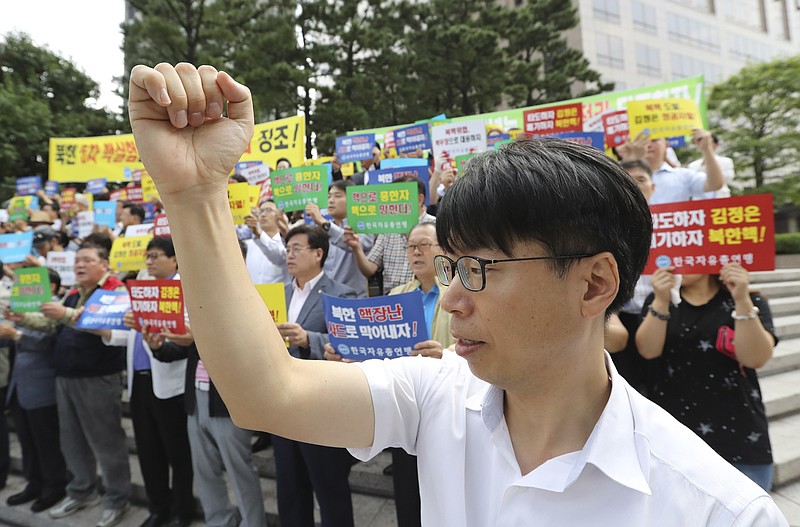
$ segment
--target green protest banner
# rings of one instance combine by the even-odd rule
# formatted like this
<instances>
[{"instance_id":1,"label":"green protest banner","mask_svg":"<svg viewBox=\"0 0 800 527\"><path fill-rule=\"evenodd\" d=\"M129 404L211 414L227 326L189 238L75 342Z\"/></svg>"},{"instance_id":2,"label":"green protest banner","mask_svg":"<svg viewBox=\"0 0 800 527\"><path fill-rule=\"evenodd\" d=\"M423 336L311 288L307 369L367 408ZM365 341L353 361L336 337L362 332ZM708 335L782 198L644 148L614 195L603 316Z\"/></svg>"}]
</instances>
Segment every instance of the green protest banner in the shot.
<instances>
[{"instance_id":1,"label":"green protest banner","mask_svg":"<svg viewBox=\"0 0 800 527\"><path fill-rule=\"evenodd\" d=\"M464 175L464 171L466 164L469 160L477 155L477 153L473 153L469 154L465 154L456 156L455 160L456 168L458 175L458 177L462 177Z\"/></svg>"},{"instance_id":2,"label":"green protest banner","mask_svg":"<svg viewBox=\"0 0 800 527\"><path fill-rule=\"evenodd\" d=\"M308 203L314 203L323 208L327 205L328 186L330 178L331 165L316 165L318 166L299 167L270 172L272 193L275 203L278 208L287 212L303 210Z\"/></svg>"},{"instance_id":3,"label":"green protest banner","mask_svg":"<svg viewBox=\"0 0 800 527\"><path fill-rule=\"evenodd\" d=\"M19 220L27 221L29 217L27 210L30 202L31 196L25 197L15 197L10 200L8 207L9 217L9 221L13 222Z\"/></svg>"},{"instance_id":4,"label":"green protest banner","mask_svg":"<svg viewBox=\"0 0 800 527\"><path fill-rule=\"evenodd\" d=\"M347 187L347 221L356 233L379 234L387 234L391 233L406 234L417 224L419 219L418 196L418 183L410 182L394 183Z\"/></svg>"},{"instance_id":5,"label":"green protest banner","mask_svg":"<svg viewBox=\"0 0 800 527\"><path fill-rule=\"evenodd\" d=\"M45 267L34 267L32 268L20 268L15 271L15 279L10 298L10 308L12 312L20 313L27 312L37 312L43 302L50 302L52 299L48 272Z\"/></svg>"}]
</instances>

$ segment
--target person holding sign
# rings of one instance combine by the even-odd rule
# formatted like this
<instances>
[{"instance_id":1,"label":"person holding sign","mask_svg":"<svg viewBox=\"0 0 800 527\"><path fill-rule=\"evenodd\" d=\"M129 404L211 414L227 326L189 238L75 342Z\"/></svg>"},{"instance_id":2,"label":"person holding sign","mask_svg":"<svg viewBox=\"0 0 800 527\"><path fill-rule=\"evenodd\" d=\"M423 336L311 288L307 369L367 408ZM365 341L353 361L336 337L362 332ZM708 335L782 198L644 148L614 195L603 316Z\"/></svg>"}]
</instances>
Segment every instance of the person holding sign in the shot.
<instances>
[{"instance_id":1,"label":"person holding sign","mask_svg":"<svg viewBox=\"0 0 800 527\"><path fill-rule=\"evenodd\" d=\"M348 364L296 359L285 352L284 335L269 321L268 310L235 257L238 249L225 191L227 176L248 145L254 126L250 90L214 67L160 64L154 68L138 65L131 71L129 114L141 159L155 181L170 219L195 337L205 363L238 424L307 443L349 448L362 460L395 445L418 455L423 525L522 525L534 518L541 524L576 525L749 525L788 525L769 495L719 457L705 443L620 378L603 349L606 315L617 311L631 295L636 279L646 263L653 228L649 207L635 184L619 166L597 150L557 139L518 141L477 155L445 195L437 215L437 238L444 254L435 258L439 280L449 286L441 305L450 315L456 353L435 361L413 357Z\"/></svg>"},{"instance_id":2,"label":"person holding sign","mask_svg":"<svg viewBox=\"0 0 800 527\"><path fill-rule=\"evenodd\" d=\"M719 275L683 274L680 286L680 301L676 306L670 302L670 292L677 282L672 267L659 268L652 276L653 293L649 296L642 311L643 320L636 333L636 341L640 354L647 359L661 358L660 375L651 380L649 398L661 406L705 441L719 454L767 491L771 489L773 461L766 414L756 370L768 363L777 340L767 299L750 290L748 272L738 264L722 266Z\"/></svg>"}]
</instances>

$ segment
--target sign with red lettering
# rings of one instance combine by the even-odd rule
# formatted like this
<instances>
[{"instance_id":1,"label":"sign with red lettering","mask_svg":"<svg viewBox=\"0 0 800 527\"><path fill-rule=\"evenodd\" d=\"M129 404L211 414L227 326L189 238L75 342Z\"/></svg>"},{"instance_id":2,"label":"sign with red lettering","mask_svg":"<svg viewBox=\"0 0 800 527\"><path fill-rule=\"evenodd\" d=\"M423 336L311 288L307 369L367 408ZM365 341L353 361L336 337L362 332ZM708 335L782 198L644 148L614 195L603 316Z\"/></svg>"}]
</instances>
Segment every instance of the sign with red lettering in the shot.
<instances>
[{"instance_id":1,"label":"sign with red lettering","mask_svg":"<svg viewBox=\"0 0 800 527\"><path fill-rule=\"evenodd\" d=\"M610 112L602 116L602 121L605 137L605 144L608 148L612 148L620 146L628 140L629 132L628 117L627 110L620 110L622 111Z\"/></svg>"},{"instance_id":2,"label":"sign with red lettering","mask_svg":"<svg viewBox=\"0 0 800 527\"><path fill-rule=\"evenodd\" d=\"M674 265L676 273L691 274L716 274L727 263L739 263L749 271L766 271L775 269L775 254L773 197L770 193L728 198L682 202L650 206L653 219L653 233L649 259L643 274L651 274L658 268Z\"/></svg>"},{"instance_id":3,"label":"sign with red lettering","mask_svg":"<svg viewBox=\"0 0 800 527\"><path fill-rule=\"evenodd\" d=\"M154 237L170 237L171 233L166 214L156 214L154 221L154 226L153 233Z\"/></svg>"},{"instance_id":4,"label":"sign with red lettering","mask_svg":"<svg viewBox=\"0 0 800 527\"><path fill-rule=\"evenodd\" d=\"M582 119L583 113L581 102L571 104L540 108L525 111L523 115L525 131L528 136L545 136L559 133L570 132L578 132L583 131Z\"/></svg>"},{"instance_id":5,"label":"sign with red lettering","mask_svg":"<svg viewBox=\"0 0 800 527\"><path fill-rule=\"evenodd\" d=\"M148 324L148 332L158 333L163 330L178 334L184 334L186 331L185 327L183 295L180 280L130 280L126 282L130 293L131 307L138 328L142 328L143 324Z\"/></svg>"}]
</instances>

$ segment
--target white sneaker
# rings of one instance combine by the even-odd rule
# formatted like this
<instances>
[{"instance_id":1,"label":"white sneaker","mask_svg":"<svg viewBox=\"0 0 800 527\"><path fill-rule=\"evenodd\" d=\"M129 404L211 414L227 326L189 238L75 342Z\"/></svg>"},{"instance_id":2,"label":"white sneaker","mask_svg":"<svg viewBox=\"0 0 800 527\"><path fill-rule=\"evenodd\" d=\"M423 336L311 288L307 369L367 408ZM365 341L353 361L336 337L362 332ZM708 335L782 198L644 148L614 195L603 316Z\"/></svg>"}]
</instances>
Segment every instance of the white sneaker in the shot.
<instances>
[{"instance_id":1,"label":"white sneaker","mask_svg":"<svg viewBox=\"0 0 800 527\"><path fill-rule=\"evenodd\" d=\"M126 503L122 508L118 509L104 509L101 518L96 525L96 527L110 527L119 523L123 515L127 512L129 508L129 504Z\"/></svg>"},{"instance_id":2,"label":"white sneaker","mask_svg":"<svg viewBox=\"0 0 800 527\"><path fill-rule=\"evenodd\" d=\"M90 497L80 500L68 496L63 499L56 505L49 509L48 514L53 518L63 518L85 508L97 505L100 501L100 498L97 494Z\"/></svg>"}]
</instances>

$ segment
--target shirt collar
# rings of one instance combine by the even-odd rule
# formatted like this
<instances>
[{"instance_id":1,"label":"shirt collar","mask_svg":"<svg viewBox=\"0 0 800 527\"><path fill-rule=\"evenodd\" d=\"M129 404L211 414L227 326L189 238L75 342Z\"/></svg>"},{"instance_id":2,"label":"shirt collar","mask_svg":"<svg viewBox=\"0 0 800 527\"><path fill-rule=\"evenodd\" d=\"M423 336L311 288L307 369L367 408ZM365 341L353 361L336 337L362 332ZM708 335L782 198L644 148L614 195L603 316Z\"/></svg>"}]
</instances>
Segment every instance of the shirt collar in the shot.
<instances>
[{"instance_id":1,"label":"shirt collar","mask_svg":"<svg viewBox=\"0 0 800 527\"><path fill-rule=\"evenodd\" d=\"M107 271L103 276L97 283L97 284L88 289L80 285L77 285L77 288L81 296L85 296L87 292L93 291L97 289L101 289L105 283L111 275L111 271Z\"/></svg>"},{"instance_id":2,"label":"shirt collar","mask_svg":"<svg viewBox=\"0 0 800 527\"><path fill-rule=\"evenodd\" d=\"M611 379L612 389L606 406L582 450L576 453L577 457L570 474L565 481L564 490L574 483L588 464L593 465L608 477L620 484L650 496L651 492L646 475L650 473L647 439L637 431L629 396L624 380L619 375L606 352L606 367ZM504 391L496 386L488 384L466 399L465 405L468 410L480 412L484 426L492 434L502 422L504 417L503 409Z\"/></svg>"},{"instance_id":3,"label":"shirt collar","mask_svg":"<svg viewBox=\"0 0 800 527\"><path fill-rule=\"evenodd\" d=\"M663 165L655 172L660 172L664 171L669 172L674 172L675 168L673 167L665 161L661 164Z\"/></svg>"},{"instance_id":4,"label":"shirt collar","mask_svg":"<svg viewBox=\"0 0 800 527\"><path fill-rule=\"evenodd\" d=\"M298 286L296 278L292 280L292 285L295 292L307 292L314 288L321 279L324 274L324 271L321 271L319 274L304 284L302 288Z\"/></svg>"}]
</instances>

